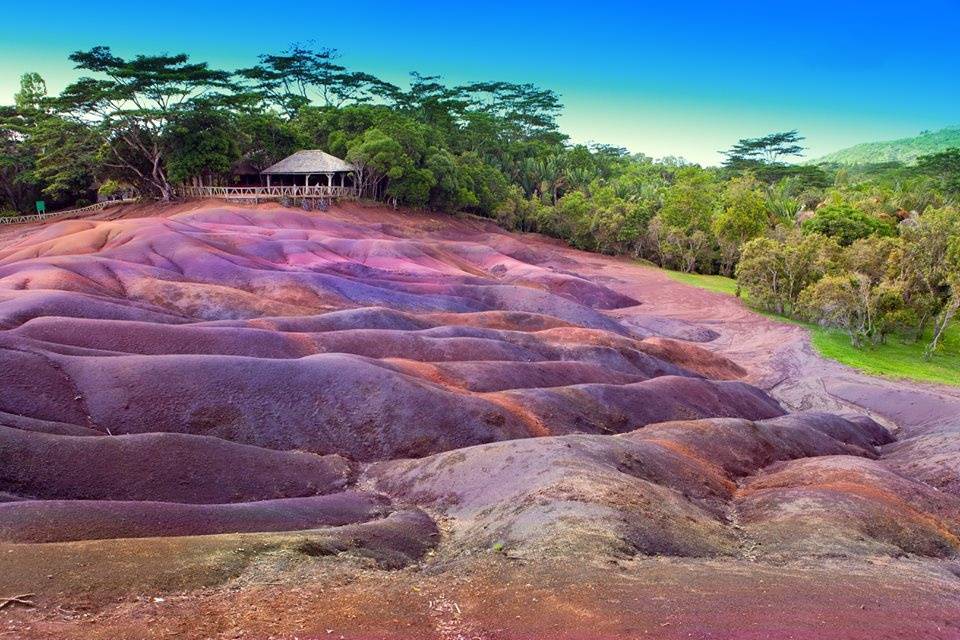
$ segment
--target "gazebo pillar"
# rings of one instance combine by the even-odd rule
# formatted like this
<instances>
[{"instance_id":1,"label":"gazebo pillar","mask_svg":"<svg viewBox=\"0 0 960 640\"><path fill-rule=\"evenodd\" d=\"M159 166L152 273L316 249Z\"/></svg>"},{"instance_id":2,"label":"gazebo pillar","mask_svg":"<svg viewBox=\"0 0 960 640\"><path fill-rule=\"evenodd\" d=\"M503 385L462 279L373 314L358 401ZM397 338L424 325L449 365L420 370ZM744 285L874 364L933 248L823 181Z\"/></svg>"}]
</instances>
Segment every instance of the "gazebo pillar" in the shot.
<instances>
[{"instance_id":1,"label":"gazebo pillar","mask_svg":"<svg viewBox=\"0 0 960 640\"><path fill-rule=\"evenodd\" d=\"M271 185L271 176L270 174L266 174L266 186L269 188Z\"/></svg>"}]
</instances>

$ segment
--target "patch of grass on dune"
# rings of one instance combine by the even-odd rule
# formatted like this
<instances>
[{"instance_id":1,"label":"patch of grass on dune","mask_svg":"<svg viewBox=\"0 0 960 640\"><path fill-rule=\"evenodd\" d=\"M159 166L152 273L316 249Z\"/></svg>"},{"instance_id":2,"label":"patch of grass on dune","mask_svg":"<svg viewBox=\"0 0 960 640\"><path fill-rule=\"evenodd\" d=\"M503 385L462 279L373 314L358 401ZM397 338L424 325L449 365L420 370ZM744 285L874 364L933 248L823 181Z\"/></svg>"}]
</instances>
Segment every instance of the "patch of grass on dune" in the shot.
<instances>
[{"instance_id":1,"label":"patch of grass on dune","mask_svg":"<svg viewBox=\"0 0 960 640\"><path fill-rule=\"evenodd\" d=\"M923 351L931 336L913 343L905 341L896 336L890 336L885 344L868 346L860 349L853 347L847 334L841 331L829 329L764 312L757 312L779 321L805 326L811 333L811 343L820 355L830 358L869 374L960 386L960 323L956 322L947 330L941 349L928 361L922 359ZM668 276L679 282L723 294L736 295L736 281L731 278L715 275L690 274L665 270Z\"/></svg>"}]
</instances>

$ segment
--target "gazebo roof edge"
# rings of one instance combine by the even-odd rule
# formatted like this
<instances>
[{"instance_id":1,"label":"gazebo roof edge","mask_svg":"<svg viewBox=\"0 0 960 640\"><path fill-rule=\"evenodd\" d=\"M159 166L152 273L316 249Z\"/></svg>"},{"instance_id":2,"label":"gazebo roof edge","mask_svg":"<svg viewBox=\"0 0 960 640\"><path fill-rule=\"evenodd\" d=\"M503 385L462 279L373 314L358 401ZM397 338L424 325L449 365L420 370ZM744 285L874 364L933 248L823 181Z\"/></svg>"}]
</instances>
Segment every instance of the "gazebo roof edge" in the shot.
<instances>
[{"instance_id":1,"label":"gazebo roof edge","mask_svg":"<svg viewBox=\"0 0 960 640\"><path fill-rule=\"evenodd\" d=\"M298 175L348 172L355 171L355 167L351 164L321 150L300 150L260 172L269 175L283 174Z\"/></svg>"}]
</instances>

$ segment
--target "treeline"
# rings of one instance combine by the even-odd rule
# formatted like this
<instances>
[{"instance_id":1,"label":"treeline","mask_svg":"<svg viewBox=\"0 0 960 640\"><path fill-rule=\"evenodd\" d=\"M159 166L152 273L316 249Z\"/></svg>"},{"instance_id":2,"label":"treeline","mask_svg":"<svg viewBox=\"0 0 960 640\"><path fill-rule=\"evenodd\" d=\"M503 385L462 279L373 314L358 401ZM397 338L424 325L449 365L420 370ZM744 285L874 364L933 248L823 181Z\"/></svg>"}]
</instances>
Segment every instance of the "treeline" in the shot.
<instances>
[{"instance_id":1,"label":"treeline","mask_svg":"<svg viewBox=\"0 0 960 640\"><path fill-rule=\"evenodd\" d=\"M654 159L610 145L573 145L559 129L560 99L554 92L531 85L492 81L449 86L436 77L413 73L406 88L343 66L335 50L296 45L284 53L263 55L253 67L228 72L190 61L186 55L119 57L103 46L70 56L83 76L56 96L48 96L42 77L26 73L13 105L0 108L0 211L28 212L41 197L54 208L87 203L120 192L164 200L173 198L178 184L230 185L301 148L321 148L355 164L363 196L400 205L488 215L511 229L549 234L586 250L630 256L682 271L736 275L753 303L773 311L848 330L856 344L882 341L892 332L917 340L933 331L931 353L956 312L960 293L957 239L960 195L960 150L922 157L914 167L894 163L850 168L789 164L803 154L802 138L795 130L739 141L726 151L723 167L704 168L677 158Z\"/></svg>"},{"instance_id":2,"label":"treeline","mask_svg":"<svg viewBox=\"0 0 960 640\"><path fill-rule=\"evenodd\" d=\"M848 333L854 346L883 343L890 334L897 334L914 342L931 334L924 356L929 357L936 351L960 306L960 216L955 208L929 208L921 215L912 215L900 224L898 234L869 233L844 245L840 237L784 226L744 244L736 272L738 285L748 293L750 302L766 310L844 330Z\"/></svg>"},{"instance_id":3,"label":"treeline","mask_svg":"<svg viewBox=\"0 0 960 640\"><path fill-rule=\"evenodd\" d=\"M79 203L107 190L128 189L148 198L170 199L180 183L229 184L242 172L255 173L300 148L320 148L355 163L365 196L401 204L491 214L507 194L509 184L537 179L529 174L535 165L563 153L565 140L555 124L561 107L557 94L526 84L479 82L451 87L432 77L414 73L406 89L339 65L336 51L296 46L281 55L263 55L256 66L231 72L212 69L205 63L192 63L186 55L121 58L103 46L69 56L84 75L57 96L48 96L42 77L27 73L13 105L0 108L0 184L2 207L25 213L40 196L58 205Z\"/></svg>"}]
</instances>

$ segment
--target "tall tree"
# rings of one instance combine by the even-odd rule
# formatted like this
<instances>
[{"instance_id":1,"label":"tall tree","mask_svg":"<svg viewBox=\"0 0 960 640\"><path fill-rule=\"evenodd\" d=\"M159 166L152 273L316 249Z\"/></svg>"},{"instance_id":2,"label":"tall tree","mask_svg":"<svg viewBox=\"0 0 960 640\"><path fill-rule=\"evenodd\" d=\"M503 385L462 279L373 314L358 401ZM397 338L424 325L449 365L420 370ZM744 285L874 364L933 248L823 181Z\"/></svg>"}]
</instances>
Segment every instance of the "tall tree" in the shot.
<instances>
[{"instance_id":1,"label":"tall tree","mask_svg":"<svg viewBox=\"0 0 960 640\"><path fill-rule=\"evenodd\" d=\"M795 130L784 132L773 133L757 138L748 138L740 139L731 149L720 152L727 157L723 165L729 168L738 169L747 168L761 164L775 165L781 163L782 158L800 156L805 149L800 143L805 139Z\"/></svg>"},{"instance_id":2,"label":"tall tree","mask_svg":"<svg viewBox=\"0 0 960 640\"><path fill-rule=\"evenodd\" d=\"M394 86L366 73L350 70L336 62L341 56L336 49L297 43L280 54L264 54L259 57L259 64L237 72L266 103L276 106L291 119L303 106L315 103L328 107L340 107L346 104L368 102L376 96L391 96L398 90Z\"/></svg>"},{"instance_id":3,"label":"tall tree","mask_svg":"<svg viewBox=\"0 0 960 640\"><path fill-rule=\"evenodd\" d=\"M721 270L724 275L731 275L739 254L740 248L745 242L762 234L768 227L769 217L764 197L756 180L751 176L736 178L728 182L721 197L721 206L713 221L713 230L721 249Z\"/></svg>"},{"instance_id":4,"label":"tall tree","mask_svg":"<svg viewBox=\"0 0 960 640\"><path fill-rule=\"evenodd\" d=\"M473 109L492 115L513 128L513 135L517 138L537 138L559 143L565 140L565 136L559 134L556 120L562 108L559 95L548 89L542 89L532 84L521 84L505 82L475 82L457 88L458 92L469 97Z\"/></svg>"},{"instance_id":5,"label":"tall tree","mask_svg":"<svg viewBox=\"0 0 960 640\"><path fill-rule=\"evenodd\" d=\"M34 73L28 73L21 76L20 89L15 95L13 105L0 106L0 196L4 205L0 205L0 210L8 207L15 211L26 212L31 208L38 191L33 172L38 153L34 138L35 133L41 119L46 115L42 103L46 96L46 86L41 77Z\"/></svg>"},{"instance_id":6,"label":"tall tree","mask_svg":"<svg viewBox=\"0 0 960 640\"><path fill-rule=\"evenodd\" d=\"M166 139L172 123L181 114L195 109L202 100L209 104L219 91L232 88L231 73L211 69L204 63L190 63L187 55L139 55L129 60L114 55L109 47L99 46L86 51L77 51L70 56L77 68L95 73L99 78L84 77L67 87L58 99L58 106L76 119L95 122L102 131L105 142L102 152L103 166L122 174L145 190L154 192L161 200L169 200L174 192L166 167Z\"/></svg>"}]
</instances>

